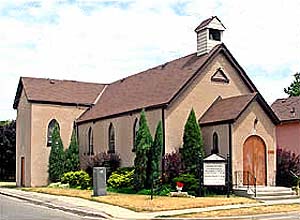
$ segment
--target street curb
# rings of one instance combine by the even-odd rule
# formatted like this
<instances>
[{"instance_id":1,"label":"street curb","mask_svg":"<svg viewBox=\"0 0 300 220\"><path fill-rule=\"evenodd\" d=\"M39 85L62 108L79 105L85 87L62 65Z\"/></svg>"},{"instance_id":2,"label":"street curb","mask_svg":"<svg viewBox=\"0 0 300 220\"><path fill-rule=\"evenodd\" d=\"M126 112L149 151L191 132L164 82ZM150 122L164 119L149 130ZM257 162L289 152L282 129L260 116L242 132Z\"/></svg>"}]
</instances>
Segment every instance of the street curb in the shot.
<instances>
[{"instance_id":1,"label":"street curb","mask_svg":"<svg viewBox=\"0 0 300 220\"><path fill-rule=\"evenodd\" d=\"M26 201L27 201L33 204L42 206L53 209L57 209L66 212L79 215L80 216L84 216L101 218L110 219L114 219L114 217L104 212L102 214L86 211L81 210L73 208L67 208L62 206L56 205L38 200L14 194L3 192L0 191L0 195L8 196L11 197Z\"/></svg>"}]
</instances>

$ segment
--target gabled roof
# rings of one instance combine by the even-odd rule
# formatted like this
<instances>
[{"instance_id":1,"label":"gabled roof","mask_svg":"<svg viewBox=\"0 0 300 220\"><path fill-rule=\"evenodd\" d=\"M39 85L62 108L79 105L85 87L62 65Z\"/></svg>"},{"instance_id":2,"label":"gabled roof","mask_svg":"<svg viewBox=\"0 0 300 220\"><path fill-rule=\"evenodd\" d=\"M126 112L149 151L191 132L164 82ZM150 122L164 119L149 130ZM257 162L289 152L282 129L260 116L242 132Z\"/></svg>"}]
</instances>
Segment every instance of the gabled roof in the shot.
<instances>
[{"instance_id":1,"label":"gabled roof","mask_svg":"<svg viewBox=\"0 0 300 220\"><path fill-rule=\"evenodd\" d=\"M297 97L292 97L280 99L277 99L272 105L272 109L273 109L275 113L282 122L289 121L300 120L300 98L299 96Z\"/></svg>"},{"instance_id":2,"label":"gabled roof","mask_svg":"<svg viewBox=\"0 0 300 220\"><path fill-rule=\"evenodd\" d=\"M78 123L97 120L119 114L126 113L151 107L165 106L170 104L179 94L186 89L188 84L197 76L202 73L201 71L205 65L212 61L215 56L222 52L224 53L240 72L241 76L245 83L249 88L252 93L257 91L255 87L227 49L223 43L214 47L210 52L210 53L199 56L195 53L169 62L164 64L137 74L115 82L107 86L97 104L87 111L78 119Z\"/></svg>"},{"instance_id":3,"label":"gabled roof","mask_svg":"<svg viewBox=\"0 0 300 220\"><path fill-rule=\"evenodd\" d=\"M243 95L231 97L223 99L219 96L215 101L199 120L199 122L202 126L205 125L229 123L235 122L239 117L247 108L251 104L253 100L257 100L267 114L273 122L274 124L278 124L278 119L269 106L258 93L252 93Z\"/></svg>"},{"instance_id":4,"label":"gabled roof","mask_svg":"<svg viewBox=\"0 0 300 220\"><path fill-rule=\"evenodd\" d=\"M226 29L224 25L222 23L220 19L216 16L213 16L201 22L200 25L199 24L195 30L195 32L197 32L205 28L207 28L207 25L208 27L210 23L215 19L219 22L224 29Z\"/></svg>"},{"instance_id":5,"label":"gabled roof","mask_svg":"<svg viewBox=\"0 0 300 220\"><path fill-rule=\"evenodd\" d=\"M104 89L105 85L101 84L83 82L64 80L60 80L48 79L25 77L21 77L19 83L15 98L13 106L15 110L18 106L18 105L22 90L24 89L27 98L29 102L36 102L57 104L72 105L82 105L89 106L94 103L101 92Z\"/></svg>"}]
</instances>

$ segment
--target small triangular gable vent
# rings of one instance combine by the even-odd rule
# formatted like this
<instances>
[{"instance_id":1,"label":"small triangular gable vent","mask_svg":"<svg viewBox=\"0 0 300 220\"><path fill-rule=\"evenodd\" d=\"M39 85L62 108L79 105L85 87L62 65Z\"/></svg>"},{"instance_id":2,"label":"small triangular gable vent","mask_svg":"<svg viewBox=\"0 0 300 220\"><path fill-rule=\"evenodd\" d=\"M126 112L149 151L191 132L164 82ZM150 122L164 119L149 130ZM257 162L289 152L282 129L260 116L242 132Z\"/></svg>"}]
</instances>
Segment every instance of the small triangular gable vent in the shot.
<instances>
[{"instance_id":1,"label":"small triangular gable vent","mask_svg":"<svg viewBox=\"0 0 300 220\"><path fill-rule=\"evenodd\" d=\"M229 79L228 78L224 72L220 67L213 75L211 78L211 82L212 81L216 82L229 83Z\"/></svg>"}]
</instances>

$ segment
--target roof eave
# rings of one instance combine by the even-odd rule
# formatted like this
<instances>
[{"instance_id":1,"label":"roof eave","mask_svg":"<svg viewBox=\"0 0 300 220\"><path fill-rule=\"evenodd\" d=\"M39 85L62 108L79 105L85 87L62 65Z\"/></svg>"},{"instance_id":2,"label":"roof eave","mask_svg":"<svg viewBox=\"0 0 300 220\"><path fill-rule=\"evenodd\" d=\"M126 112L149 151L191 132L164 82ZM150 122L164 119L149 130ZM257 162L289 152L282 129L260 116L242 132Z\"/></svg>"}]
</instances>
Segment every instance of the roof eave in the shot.
<instances>
[{"instance_id":1,"label":"roof eave","mask_svg":"<svg viewBox=\"0 0 300 220\"><path fill-rule=\"evenodd\" d=\"M117 113L100 117L90 118L81 120L80 118L76 120L76 124L80 125L81 124L92 122L94 122L110 118L113 118L128 114L136 112L139 112L143 110L143 109L147 111L147 110L151 110L160 108L164 108L167 107L168 104L167 103L163 103L161 104L153 105L145 107L133 109L128 111ZM86 113L91 109L88 109L84 114ZM82 115L80 116L83 116L83 113Z\"/></svg>"}]
</instances>

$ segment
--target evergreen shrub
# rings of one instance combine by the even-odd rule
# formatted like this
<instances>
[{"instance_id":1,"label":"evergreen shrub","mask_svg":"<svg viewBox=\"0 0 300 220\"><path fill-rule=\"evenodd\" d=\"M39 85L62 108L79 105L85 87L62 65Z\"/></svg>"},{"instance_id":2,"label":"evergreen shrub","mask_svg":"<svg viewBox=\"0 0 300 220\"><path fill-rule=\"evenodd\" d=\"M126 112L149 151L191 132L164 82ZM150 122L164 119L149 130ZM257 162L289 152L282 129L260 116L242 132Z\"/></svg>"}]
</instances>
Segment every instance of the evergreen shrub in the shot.
<instances>
[{"instance_id":1,"label":"evergreen shrub","mask_svg":"<svg viewBox=\"0 0 300 220\"><path fill-rule=\"evenodd\" d=\"M87 189L91 188L91 179L89 175L85 171L81 170L79 171L77 171L73 172L73 171L65 173L63 175L61 178L61 183L66 184L68 183L69 184L71 188L83 189Z\"/></svg>"},{"instance_id":2,"label":"evergreen shrub","mask_svg":"<svg viewBox=\"0 0 300 220\"><path fill-rule=\"evenodd\" d=\"M133 180L134 170L128 171L129 170L124 170L120 171L116 170L118 171L113 172L109 178L107 182L109 187L116 188L116 189L121 188L127 188L132 186L133 182Z\"/></svg>"},{"instance_id":3,"label":"evergreen shrub","mask_svg":"<svg viewBox=\"0 0 300 220\"><path fill-rule=\"evenodd\" d=\"M198 194L199 186L199 179L193 174L182 174L177 177L173 179L173 185L175 190L176 182L182 182L184 184L183 189L183 191L188 192L189 194L194 196Z\"/></svg>"}]
</instances>

